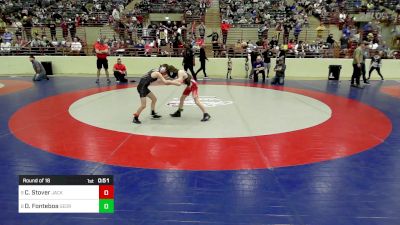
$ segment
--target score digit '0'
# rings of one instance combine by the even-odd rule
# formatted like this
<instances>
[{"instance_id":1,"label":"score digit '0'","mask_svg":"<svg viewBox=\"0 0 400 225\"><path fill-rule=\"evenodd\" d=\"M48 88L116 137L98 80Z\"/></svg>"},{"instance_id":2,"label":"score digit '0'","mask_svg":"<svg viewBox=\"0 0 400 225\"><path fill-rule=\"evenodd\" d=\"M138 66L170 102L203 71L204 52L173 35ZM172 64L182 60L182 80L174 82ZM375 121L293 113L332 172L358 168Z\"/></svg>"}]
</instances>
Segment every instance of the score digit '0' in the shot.
<instances>
[{"instance_id":1,"label":"score digit '0'","mask_svg":"<svg viewBox=\"0 0 400 225\"><path fill-rule=\"evenodd\" d=\"M98 178L98 183L101 184L106 184L110 183L110 179L108 178Z\"/></svg>"}]
</instances>

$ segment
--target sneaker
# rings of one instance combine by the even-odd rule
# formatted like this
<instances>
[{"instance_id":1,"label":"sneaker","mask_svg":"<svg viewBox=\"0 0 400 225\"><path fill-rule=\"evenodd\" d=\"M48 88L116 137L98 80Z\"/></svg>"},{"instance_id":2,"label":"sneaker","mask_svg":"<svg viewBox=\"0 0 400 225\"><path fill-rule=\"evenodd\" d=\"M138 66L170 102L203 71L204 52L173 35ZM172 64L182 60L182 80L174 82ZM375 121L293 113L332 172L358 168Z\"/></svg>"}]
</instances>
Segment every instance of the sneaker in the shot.
<instances>
[{"instance_id":1,"label":"sneaker","mask_svg":"<svg viewBox=\"0 0 400 225\"><path fill-rule=\"evenodd\" d=\"M153 119L158 119L162 117L162 116L155 114L152 115Z\"/></svg>"},{"instance_id":2,"label":"sneaker","mask_svg":"<svg viewBox=\"0 0 400 225\"><path fill-rule=\"evenodd\" d=\"M181 117L181 113L178 109L175 113L169 115L172 117Z\"/></svg>"},{"instance_id":3,"label":"sneaker","mask_svg":"<svg viewBox=\"0 0 400 225\"><path fill-rule=\"evenodd\" d=\"M229 78L230 79L232 79L231 75Z\"/></svg>"},{"instance_id":4,"label":"sneaker","mask_svg":"<svg viewBox=\"0 0 400 225\"><path fill-rule=\"evenodd\" d=\"M107 79L107 84L110 84L111 82L111 80L109 79Z\"/></svg>"},{"instance_id":5,"label":"sneaker","mask_svg":"<svg viewBox=\"0 0 400 225\"><path fill-rule=\"evenodd\" d=\"M362 86L358 84L359 85L351 84L351 87L360 88L362 88Z\"/></svg>"},{"instance_id":6,"label":"sneaker","mask_svg":"<svg viewBox=\"0 0 400 225\"><path fill-rule=\"evenodd\" d=\"M205 113L202 120L201 121L201 122L205 122L209 120L211 117L208 113Z\"/></svg>"},{"instance_id":7,"label":"sneaker","mask_svg":"<svg viewBox=\"0 0 400 225\"><path fill-rule=\"evenodd\" d=\"M370 85L370 82L367 81L363 83L366 85Z\"/></svg>"},{"instance_id":8,"label":"sneaker","mask_svg":"<svg viewBox=\"0 0 400 225\"><path fill-rule=\"evenodd\" d=\"M94 83L99 84L100 80L99 82L99 79L96 79L96 82Z\"/></svg>"},{"instance_id":9,"label":"sneaker","mask_svg":"<svg viewBox=\"0 0 400 225\"><path fill-rule=\"evenodd\" d=\"M202 79L207 80L209 80L212 79L207 76L206 76Z\"/></svg>"},{"instance_id":10,"label":"sneaker","mask_svg":"<svg viewBox=\"0 0 400 225\"><path fill-rule=\"evenodd\" d=\"M141 121L139 121L138 117L134 117L133 121L132 122L136 124L141 124Z\"/></svg>"}]
</instances>

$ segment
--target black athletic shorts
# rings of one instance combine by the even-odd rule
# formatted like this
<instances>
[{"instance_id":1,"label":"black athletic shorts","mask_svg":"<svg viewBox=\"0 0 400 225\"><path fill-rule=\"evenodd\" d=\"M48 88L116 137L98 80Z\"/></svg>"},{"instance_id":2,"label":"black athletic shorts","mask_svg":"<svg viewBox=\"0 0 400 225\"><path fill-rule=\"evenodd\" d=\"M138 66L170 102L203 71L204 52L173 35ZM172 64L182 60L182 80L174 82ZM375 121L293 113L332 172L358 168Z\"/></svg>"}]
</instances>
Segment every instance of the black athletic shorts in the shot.
<instances>
[{"instance_id":1,"label":"black athletic shorts","mask_svg":"<svg viewBox=\"0 0 400 225\"><path fill-rule=\"evenodd\" d=\"M137 87L138 92L140 96L140 98L148 97L146 96L151 92L148 87L150 86L148 85L144 85L146 84L139 83L139 85Z\"/></svg>"},{"instance_id":2,"label":"black athletic shorts","mask_svg":"<svg viewBox=\"0 0 400 225\"><path fill-rule=\"evenodd\" d=\"M98 58L97 61L97 69L101 70L99 69L104 68L106 71L108 68L108 60L106 59L102 59Z\"/></svg>"}]
</instances>

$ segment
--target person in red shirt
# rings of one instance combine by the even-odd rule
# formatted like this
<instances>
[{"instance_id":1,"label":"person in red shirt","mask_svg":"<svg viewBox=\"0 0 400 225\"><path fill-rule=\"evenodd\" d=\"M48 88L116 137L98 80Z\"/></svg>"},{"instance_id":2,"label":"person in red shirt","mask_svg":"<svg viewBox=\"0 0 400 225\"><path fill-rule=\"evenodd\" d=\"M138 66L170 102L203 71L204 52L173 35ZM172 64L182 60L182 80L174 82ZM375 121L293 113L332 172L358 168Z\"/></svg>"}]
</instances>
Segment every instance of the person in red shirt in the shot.
<instances>
[{"instance_id":1,"label":"person in red shirt","mask_svg":"<svg viewBox=\"0 0 400 225\"><path fill-rule=\"evenodd\" d=\"M97 58L97 78L96 83L99 83L99 80L101 69L104 68L106 75L107 79L107 83L111 83L111 82L109 78L108 66L108 62L107 57L109 53L109 47L108 45L104 43L104 39L100 39L95 45L95 50Z\"/></svg>"},{"instance_id":2,"label":"person in red shirt","mask_svg":"<svg viewBox=\"0 0 400 225\"><path fill-rule=\"evenodd\" d=\"M125 77L127 74L127 69L125 65L123 63L122 65L122 60L119 58L118 58L116 63L113 68L114 75L117 81L117 82L126 83L128 81Z\"/></svg>"},{"instance_id":3,"label":"person in red shirt","mask_svg":"<svg viewBox=\"0 0 400 225\"><path fill-rule=\"evenodd\" d=\"M226 44L228 32L230 28L230 24L224 21L222 21L222 23L220 27L221 27L221 30L223 38L223 42L224 46Z\"/></svg>"}]
</instances>

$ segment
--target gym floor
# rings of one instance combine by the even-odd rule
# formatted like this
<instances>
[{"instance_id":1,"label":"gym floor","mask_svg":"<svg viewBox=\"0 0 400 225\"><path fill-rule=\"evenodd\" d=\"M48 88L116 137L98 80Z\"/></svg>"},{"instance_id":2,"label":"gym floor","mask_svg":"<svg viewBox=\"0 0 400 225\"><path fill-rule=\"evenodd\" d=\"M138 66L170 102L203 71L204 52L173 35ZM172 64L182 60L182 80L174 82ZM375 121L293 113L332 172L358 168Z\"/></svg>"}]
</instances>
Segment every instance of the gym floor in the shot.
<instances>
[{"instance_id":1,"label":"gym floor","mask_svg":"<svg viewBox=\"0 0 400 225\"><path fill-rule=\"evenodd\" d=\"M274 224L309 225L400 225L400 81L373 81L362 89L350 88L349 81L313 81L287 80L284 87L238 80L227 81L221 80L199 81L201 99L212 117L209 122L200 122L202 114L190 98L186 100L182 118L171 118L168 114L173 113L184 87L166 86L150 86L158 98L157 111L163 117L159 120L151 120L148 107L141 116L142 125L131 124L132 114L138 108L139 98L134 83L107 86L104 79L98 87L93 78L57 77L50 80L32 83L28 77L2 77L0 81L0 167L1 174L0 199L3 207L0 213L1 225L62 225L67 224L170 225L179 224L270 225ZM18 175L44 175L114 175L115 197L115 214L18 214Z\"/></svg>"}]
</instances>

